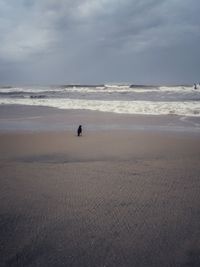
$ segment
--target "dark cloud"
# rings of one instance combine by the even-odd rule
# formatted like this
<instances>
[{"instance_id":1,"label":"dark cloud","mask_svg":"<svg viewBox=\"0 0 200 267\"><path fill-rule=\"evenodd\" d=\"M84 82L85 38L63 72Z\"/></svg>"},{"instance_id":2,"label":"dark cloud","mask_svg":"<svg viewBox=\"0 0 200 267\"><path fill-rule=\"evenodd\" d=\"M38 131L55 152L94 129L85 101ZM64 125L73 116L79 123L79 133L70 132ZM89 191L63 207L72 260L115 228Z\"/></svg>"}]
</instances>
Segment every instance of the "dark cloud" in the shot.
<instances>
[{"instance_id":1,"label":"dark cloud","mask_svg":"<svg viewBox=\"0 0 200 267\"><path fill-rule=\"evenodd\" d=\"M187 1L183 0L104 0L99 1L93 0L76 0L72 1L62 0L21 0L17 1L11 0L0 0L0 34L1 38L0 49L0 83L7 83L23 82L28 83L48 83L85 82L89 83L104 82L120 82L125 81L147 83L190 83L199 79L198 72L200 68L199 55L200 34L199 29L199 14L200 2L196 0Z\"/></svg>"}]
</instances>

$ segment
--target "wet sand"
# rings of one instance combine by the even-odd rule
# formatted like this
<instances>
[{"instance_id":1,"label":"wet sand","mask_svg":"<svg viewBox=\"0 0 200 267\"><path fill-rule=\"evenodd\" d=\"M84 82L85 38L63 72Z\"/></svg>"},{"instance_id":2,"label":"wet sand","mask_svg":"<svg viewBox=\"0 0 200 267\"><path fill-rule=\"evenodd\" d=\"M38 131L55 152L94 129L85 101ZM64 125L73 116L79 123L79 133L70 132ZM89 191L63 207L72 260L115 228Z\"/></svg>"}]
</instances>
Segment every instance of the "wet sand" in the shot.
<instances>
[{"instance_id":1,"label":"wet sand","mask_svg":"<svg viewBox=\"0 0 200 267\"><path fill-rule=\"evenodd\" d=\"M141 115L119 114L103 112L83 110L63 110L46 107L11 105L2 105L0 108L0 132L9 132L24 131L28 132L55 131L75 131L80 123L84 126L84 132L100 130L118 130L122 129L131 130L137 130L177 132L183 132L196 133L200 136L200 117L188 117L172 115L164 115L160 116L152 115L144 116L146 115Z\"/></svg>"},{"instance_id":2,"label":"wet sand","mask_svg":"<svg viewBox=\"0 0 200 267\"><path fill-rule=\"evenodd\" d=\"M95 130L84 132L83 136L78 138L73 131L45 131L29 132L21 131L0 133L0 241L1 257L0 266L109 266L113 267L120 266L200 266L200 147L200 136L196 134L185 134L185 133L119 129L117 130Z\"/></svg>"}]
</instances>

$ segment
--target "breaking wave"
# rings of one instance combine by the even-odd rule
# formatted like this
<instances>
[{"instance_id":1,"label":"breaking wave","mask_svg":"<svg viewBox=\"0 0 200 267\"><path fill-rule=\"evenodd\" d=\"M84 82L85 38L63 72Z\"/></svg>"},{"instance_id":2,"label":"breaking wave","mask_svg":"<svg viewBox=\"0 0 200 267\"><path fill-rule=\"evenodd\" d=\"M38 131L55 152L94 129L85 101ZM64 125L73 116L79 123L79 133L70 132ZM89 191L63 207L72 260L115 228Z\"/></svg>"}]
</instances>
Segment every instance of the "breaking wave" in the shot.
<instances>
[{"instance_id":1,"label":"breaking wave","mask_svg":"<svg viewBox=\"0 0 200 267\"><path fill-rule=\"evenodd\" d=\"M47 106L62 109L80 109L95 110L105 112L124 113L129 114L162 115L171 114L189 116L200 116L200 90L199 86L196 91L192 86L156 86L126 85L117 85L97 85L93 86L81 85L71 85L36 87L32 86L26 87L0 87L0 104L7 104Z\"/></svg>"},{"instance_id":2,"label":"breaking wave","mask_svg":"<svg viewBox=\"0 0 200 267\"><path fill-rule=\"evenodd\" d=\"M107 112L119 113L124 114L132 114L155 115L173 115L196 116L200 116L200 101L186 102L168 102L136 101L113 101L93 100L71 99L42 99L38 98L26 99L4 99L0 99L0 104L17 105L43 106L52 107L60 109L78 109L98 111Z\"/></svg>"}]
</instances>

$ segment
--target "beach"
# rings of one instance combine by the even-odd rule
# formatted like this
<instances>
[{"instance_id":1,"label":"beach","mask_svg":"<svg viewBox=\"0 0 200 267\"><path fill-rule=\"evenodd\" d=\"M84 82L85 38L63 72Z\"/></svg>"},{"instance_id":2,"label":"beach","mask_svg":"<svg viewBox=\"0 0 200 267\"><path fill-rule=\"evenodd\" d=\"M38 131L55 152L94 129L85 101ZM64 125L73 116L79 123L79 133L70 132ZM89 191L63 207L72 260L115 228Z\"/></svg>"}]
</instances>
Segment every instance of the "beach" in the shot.
<instances>
[{"instance_id":1,"label":"beach","mask_svg":"<svg viewBox=\"0 0 200 267\"><path fill-rule=\"evenodd\" d=\"M200 261L200 163L200 145L199 118L171 116L139 116L78 110L61 110L50 108L5 105L0 107L0 237L1 258L0 266L85 266L111 267L156 266L200 266ZM76 131L79 124L83 124L83 136L77 138Z\"/></svg>"}]
</instances>

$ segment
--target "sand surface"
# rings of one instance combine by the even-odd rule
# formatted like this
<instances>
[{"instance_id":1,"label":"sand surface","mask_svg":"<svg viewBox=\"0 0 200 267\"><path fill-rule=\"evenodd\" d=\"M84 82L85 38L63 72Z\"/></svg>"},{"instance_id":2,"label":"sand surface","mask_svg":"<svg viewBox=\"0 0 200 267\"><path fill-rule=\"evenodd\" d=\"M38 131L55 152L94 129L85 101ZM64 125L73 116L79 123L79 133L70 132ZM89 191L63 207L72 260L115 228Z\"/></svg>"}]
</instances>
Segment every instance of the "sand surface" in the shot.
<instances>
[{"instance_id":1,"label":"sand surface","mask_svg":"<svg viewBox=\"0 0 200 267\"><path fill-rule=\"evenodd\" d=\"M200 266L200 136L177 133L119 130L108 130L104 131L89 131L78 139L73 131L43 132L28 133L24 132L0 133L0 245L1 255L0 266L56 266L83 267L95 266L122 267L145 266L149 267L160 266L164 267L173 266Z\"/></svg>"},{"instance_id":2,"label":"sand surface","mask_svg":"<svg viewBox=\"0 0 200 267\"><path fill-rule=\"evenodd\" d=\"M145 116L141 115L119 114L103 112L83 110L64 110L47 107L26 106L14 105L2 105L0 108L0 132L33 131L76 131L77 125L82 124L85 132L89 131L104 130L117 130L121 129L132 130L138 130L178 132L182 132L197 133L200 137L200 117L190 117L171 115L164 115L160 116L152 115Z\"/></svg>"}]
</instances>

